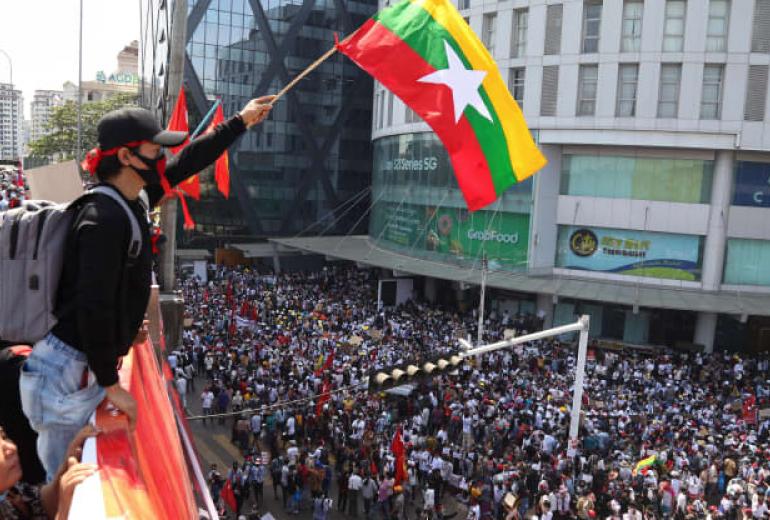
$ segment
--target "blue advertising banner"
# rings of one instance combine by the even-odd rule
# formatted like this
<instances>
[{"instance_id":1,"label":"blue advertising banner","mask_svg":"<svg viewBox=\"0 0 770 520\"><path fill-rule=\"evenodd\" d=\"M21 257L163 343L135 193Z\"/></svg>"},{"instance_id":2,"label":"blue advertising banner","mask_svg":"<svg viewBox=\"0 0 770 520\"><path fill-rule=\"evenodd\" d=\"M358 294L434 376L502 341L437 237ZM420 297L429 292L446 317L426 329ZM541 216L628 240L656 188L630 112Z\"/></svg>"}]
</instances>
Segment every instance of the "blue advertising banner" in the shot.
<instances>
[{"instance_id":1,"label":"blue advertising banner","mask_svg":"<svg viewBox=\"0 0 770 520\"><path fill-rule=\"evenodd\" d=\"M770 207L770 163L762 163L739 161L737 166L735 189L733 204L741 206Z\"/></svg>"},{"instance_id":2,"label":"blue advertising banner","mask_svg":"<svg viewBox=\"0 0 770 520\"><path fill-rule=\"evenodd\" d=\"M700 247L701 237L695 236L600 228L560 226L557 245L557 267L572 269L608 272L638 276L694 281L700 279Z\"/></svg>"}]
</instances>

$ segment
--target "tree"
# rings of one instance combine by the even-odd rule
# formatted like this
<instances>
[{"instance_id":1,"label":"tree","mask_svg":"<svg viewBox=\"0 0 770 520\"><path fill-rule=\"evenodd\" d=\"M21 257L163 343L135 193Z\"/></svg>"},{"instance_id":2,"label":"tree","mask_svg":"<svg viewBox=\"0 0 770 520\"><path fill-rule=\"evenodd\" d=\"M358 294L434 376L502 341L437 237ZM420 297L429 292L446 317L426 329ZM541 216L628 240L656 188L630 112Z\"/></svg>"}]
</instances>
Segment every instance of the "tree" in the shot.
<instances>
[{"instance_id":1,"label":"tree","mask_svg":"<svg viewBox=\"0 0 770 520\"><path fill-rule=\"evenodd\" d=\"M31 155L39 157L54 157L58 160L64 161L74 159L77 154L77 104L73 101L67 101L64 105L53 108L46 125L46 135L29 144ZM82 103L82 147L84 153L97 146L97 124L103 115L113 110L137 104L137 94L120 94L100 101Z\"/></svg>"}]
</instances>

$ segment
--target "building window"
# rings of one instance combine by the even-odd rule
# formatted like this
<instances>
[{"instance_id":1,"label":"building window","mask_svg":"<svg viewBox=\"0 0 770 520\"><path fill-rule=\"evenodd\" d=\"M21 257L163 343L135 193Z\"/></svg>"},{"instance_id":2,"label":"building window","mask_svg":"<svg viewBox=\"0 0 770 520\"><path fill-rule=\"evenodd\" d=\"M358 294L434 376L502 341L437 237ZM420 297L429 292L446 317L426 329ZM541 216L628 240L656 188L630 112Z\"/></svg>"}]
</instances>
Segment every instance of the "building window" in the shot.
<instances>
[{"instance_id":1,"label":"building window","mask_svg":"<svg viewBox=\"0 0 770 520\"><path fill-rule=\"evenodd\" d=\"M667 0L665 10L664 38L663 45L663 52L681 52L683 49L683 45L685 29L685 24L686 4L685 0Z\"/></svg>"},{"instance_id":2,"label":"building window","mask_svg":"<svg viewBox=\"0 0 770 520\"><path fill-rule=\"evenodd\" d=\"M752 42L751 51L756 52L766 53L770 52L770 0L756 0L754 13Z\"/></svg>"},{"instance_id":3,"label":"building window","mask_svg":"<svg viewBox=\"0 0 770 520\"><path fill-rule=\"evenodd\" d=\"M577 108L577 116L591 116L595 114L598 74L598 65L581 65L579 71L578 101Z\"/></svg>"},{"instance_id":4,"label":"building window","mask_svg":"<svg viewBox=\"0 0 770 520\"><path fill-rule=\"evenodd\" d=\"M383 128L385 119L384 120L385 112L385 100L386 94L384 90L381 90L379 94L379 105L378 112L379 116L378 123L378 128Z\"/></svg>"},{"instance_id":5,"label":"building window","mask_svg":"<svg viewBox=\"0 0 770 520\"><path fill-rule=\"evenodd\" d=\"M662 64L661 69L660 84L658 106L658 118L673 118L677 117L680 85L681 77L681 64Z\"/></svg>"},{"instance_id":6,"label":"building window","mask_svg":"<svg viewBox=\"0 0 770 520\"><path fill-rule=\"evenodd\" d=\"M719 64L704 65L703 80L703 85L700 115L701 119L719 119L721 112L721 103L723 87L723 65Z\"/></svg>"},{"instance_id":7,"label":"building window","mask_svg":"<svg viewBox=\"0 0 770 520\"><path fill-rule=\"evenodd\" d=\"M600 28L602 5L601 1L592 0L584 2L583 23L582 53L597 53L599 46Z\"/></svg>"},{"instance_id":8,"label":"building window","mask_svg":"<svg viewBox=\"0 0 770 520\"><path fill-rule=\"evenodd\" d=\"M495 55L495 40L496 26L497 14L495 13L484 14L483 23L483 42L492 57Z\"/></svg>"},{"instance_id":9,"label":"building window","mask_svg":"<svg viewBox=\"0 0 770 520\"><path fill-rule=\"evenodd\" d=\"M526 72L524 67L519 67L510 69L509 74L509 89L512 95L521 109L523 110L523 106L525 93L525 86Z\"/></svg>"},{"instance_id":10,"label":"building window","mask_svg":"<svg viewBox=\"0 0 770 520\"><path fill-rule=\"evenodd\" d=\"M545 41L544 49L545 55L554 55L560 53L563 16L563 4L552 4L547 6Z\"/></svg>"},{"instance_id":11,"label":"building window","mask_svg":"<svg viewBox=\"0 0 770 520\"><path fill-rule=\"evenodd\" d=\"M393 121L394 96L392 92L388 92L388 105L387 124L390 128L391 125L392 127Z\"/></svg>"},{"instance_id":12,"label":"building window","mask_svg":"<svg viewBox=\"0 0 770 520\"><path fill-rule=\"evenodd\" d=\"M622 33L621 46L621 52L639 52L641 48L642 20L643 16L643 8L644 4L642 0L625 0L623 8Z\"/></svg>"},{"instance_id":13,"label":"building window","mask_svg":"<svg viewBox=\"0 0 770 520\"><path fill-rule=\"evenodd\" d=\"M638 64L622 64L619 66L618 83L618 88L616 112L617 117L631 117L635 116L635 110L637 94L638 76Z\"/></svg>"},{"instance_id":14,"label":"building window","mask_svg":"<svg viewBox=\"0 0 770 520\"><path fill-rule=\"evenodd\" d=\"M513 21L511 45L511 58L521 58L526 54L526 50L528 21L528 9L519 9L513 11Z\"/></svg>"},{"instance_id":15,"label":"building window","mask_svg":"<svg viewBox=\"0 0 770 520\"><path fill-rule=\"evenodd\" d=\"M763 121L765 117L765 113L768 82L768 65L749 65L744 115L745 121Z\"/></svg>"},{"instance_id":16,"label":"building window","mask_svg":"<svg viewBox=\"0 0 770 520\"><path fill-rule=\"evenodd\" d=\"M461 10L469 9L470 7L470 0L458 0L458 9Z\"/></svg>"},{"instance_id":17,"label":"building window","mask_svg":"<svg viewBox=\"0 0 770 520\"><path fill-rule=\"evenodd\" d=\"M405 105L405 123L410 124L410 123L414 123L419 121L419 119L415 111L410 108L410 107Z\"/></svg>"},{"instance_id":18,"label":"building window","mask_svg":"<svg viewBox=\"0 0 770 520\"><path fill-rule=\"evenodd\" d=\"M709 15L707 25L707 29L706 52L726 52L726 43L728 31L730 3L730 0L710 0L709 7Z\"/></svg>"},{"instance_id":19,"label":"building window","mask_svg":"<svg viewBox=\"0 0 770 520\"><path fill-rule=\"evenodd\" d=\"M540 115L546 117L556 115L558 91L559 67L558 65L543 66L541 89L541 98Z\"/></svg>"}]
</instances>

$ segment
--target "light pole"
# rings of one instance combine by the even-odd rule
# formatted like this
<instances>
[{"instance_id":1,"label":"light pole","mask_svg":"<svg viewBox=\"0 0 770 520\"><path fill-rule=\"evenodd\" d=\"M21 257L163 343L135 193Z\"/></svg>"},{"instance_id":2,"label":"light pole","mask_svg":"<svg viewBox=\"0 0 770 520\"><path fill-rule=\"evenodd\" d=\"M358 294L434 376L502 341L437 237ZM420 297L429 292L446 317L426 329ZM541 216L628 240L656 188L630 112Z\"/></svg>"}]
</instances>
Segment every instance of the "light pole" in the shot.
<instances>
[{"instance_id":1,"label":"light pole","mask_svg":"<svg viewBox=\"0 0 770 520\"><path fill-rule=\"evenodd\" d=\"M82 160L82 75L82 59L83 37L83 0L80 0L79 5L79 33L78 56L78 86L77 109L77 141L76 160L79 168Z\"/></svg>"},{"instance_id":2,"label":"light pole","mask_svg":"<svg viewBox=\"0 0 770 520\"><path fill-rule=\"evenodd\" d=\"M3 54L6 58L8 60L10 73L10 80L11 88L13 88L13 73L12 60L10 56L7 52L2 49L0 49L0 54Z\"/></svg>"}]
</instances>

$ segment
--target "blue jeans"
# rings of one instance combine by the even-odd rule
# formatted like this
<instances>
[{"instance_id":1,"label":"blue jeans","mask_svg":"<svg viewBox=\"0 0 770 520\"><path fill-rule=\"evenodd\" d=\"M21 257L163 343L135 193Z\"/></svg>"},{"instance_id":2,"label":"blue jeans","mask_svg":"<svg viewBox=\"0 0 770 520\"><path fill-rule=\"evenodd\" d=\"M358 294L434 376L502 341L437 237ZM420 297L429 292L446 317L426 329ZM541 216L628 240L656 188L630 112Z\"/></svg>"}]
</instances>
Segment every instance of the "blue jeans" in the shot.
<instances>
[{"instance_id":1,"label":"blue jeans","mask_svg":"<svg viewBox=\"0 0 770 520\"><path fill-rule=\"evenodd\" d=\"M37 446L38 454L50 482L65 459L68 446L105 396L106 392L97 382L92 372L88 371L87 384L82 388L83 375L88 366L86 355L65 343L49 333L46 337L35 344L32 352L23 366L20 377L20 392L22 408L32 427L38 434Z\"/></svg>"}]
</instances>

